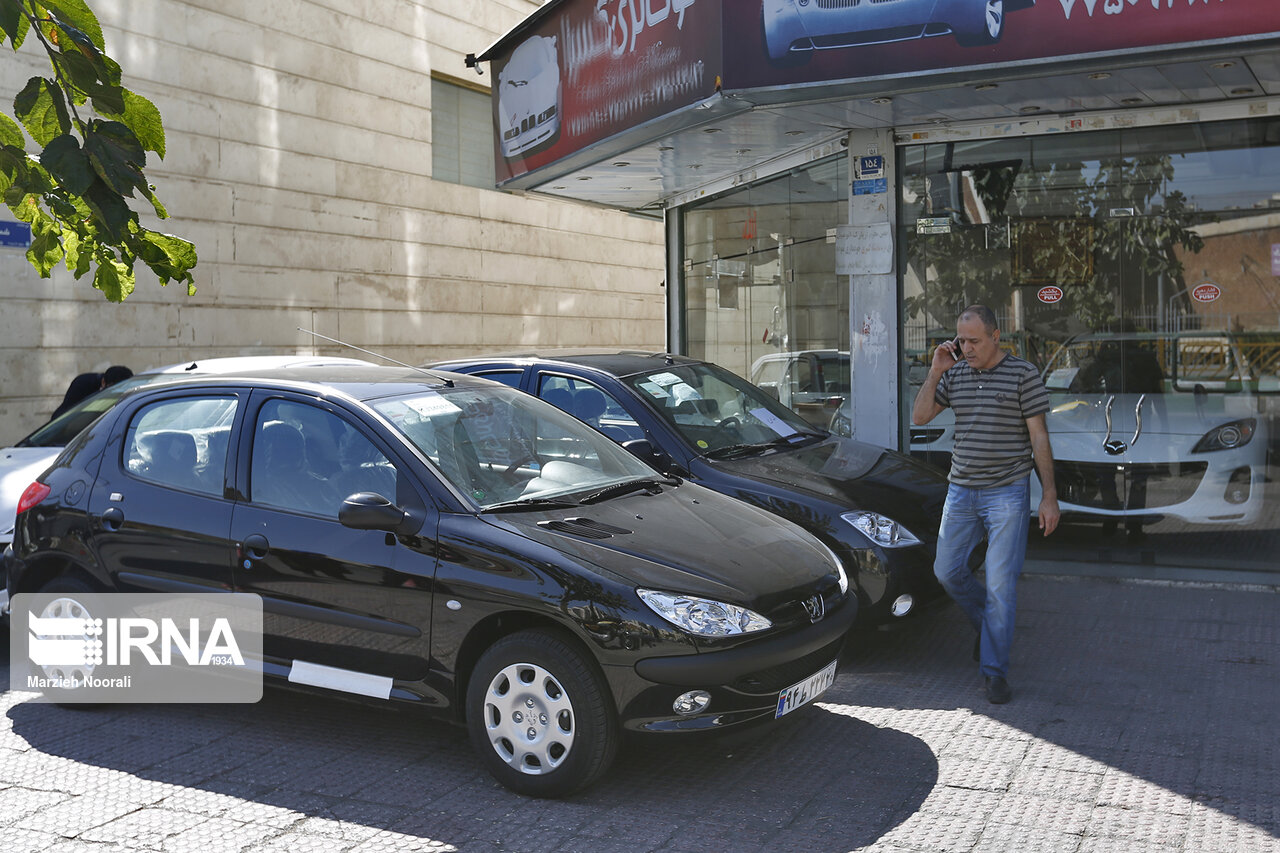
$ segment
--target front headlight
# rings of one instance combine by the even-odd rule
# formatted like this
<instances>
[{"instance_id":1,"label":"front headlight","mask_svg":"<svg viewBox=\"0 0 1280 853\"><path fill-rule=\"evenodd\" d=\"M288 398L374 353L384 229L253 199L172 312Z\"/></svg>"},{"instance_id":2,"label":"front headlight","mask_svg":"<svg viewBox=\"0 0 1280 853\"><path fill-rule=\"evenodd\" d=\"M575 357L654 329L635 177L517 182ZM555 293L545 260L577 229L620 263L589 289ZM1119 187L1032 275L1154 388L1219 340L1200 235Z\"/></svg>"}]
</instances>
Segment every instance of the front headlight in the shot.
<instances>
[{"instance_id":1,"label":"front headlight","mask_svg":"<svg viewBox=\"0 0 1280 853\"><path fill-rule=\"evenodd\" d=\"M1211 430L1202 437L1193 448L1192 452L1197 453L1239 448L1249 443L1256 432L1256 418L1247 418L1221 425Z\"/></svg>"},{"instance_id":2,"label":"front headlight","mask_svg":"<svg viewBox=\"0 0 1280 853\"><path fill-rule=\"evenodd\" d=\"M888 548L906 547L919 544L920 540L904 527L892 519L877 513L868 511L857 511L843 514L841 518L850 524L878 545Z\"/></svg>"},{"instance_id":3,"label":"front headlight","mask_svg":"<svg viewBox=\"0 0 1280 853\"><path fill-rule=\"evenodd\" d=\"M731 604L697 597L637 588L637 593L643 602L660 616L680 628L694 635L713 637L729 636L750 633L771 628L772 624L768 619L748 609Z\"/></svg>"}]
</instances>

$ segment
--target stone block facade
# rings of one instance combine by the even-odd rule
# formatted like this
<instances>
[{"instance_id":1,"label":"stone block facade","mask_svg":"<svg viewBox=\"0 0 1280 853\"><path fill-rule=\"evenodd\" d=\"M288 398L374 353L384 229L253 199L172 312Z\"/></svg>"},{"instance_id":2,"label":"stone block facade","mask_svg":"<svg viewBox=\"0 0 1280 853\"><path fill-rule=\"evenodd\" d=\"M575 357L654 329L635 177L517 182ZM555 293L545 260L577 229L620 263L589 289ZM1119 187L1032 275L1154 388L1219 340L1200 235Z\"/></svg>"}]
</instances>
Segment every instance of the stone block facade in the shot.
<instances>
[{"instance_id":1,"label":"stone block facade","mask_svg":"<svg viewBox=\"0 0 1280 853\"><path fill-rule=\"evenodd\" d=\"M137 289L123 305L107 304L85 278L77 282L63 268L41 281L16 248L0 248L0 444L11 443L45 420L74 374L120 363L137 370L202 357L278 353L354 354L300 332L306 328L412 363L479 352L588 347L662 348L665 336L662 228L659 222L554 200L432 180L431 76L489 84L462 63L466 52L478 52L537 8L527 0L137 0L94 0L110 54L122 64L125 85L156 102L166 123L167 151L163 161L150 154L148 173L173 218L147 224L194 241L200 254L195 297L179 286L161 287L141 265ZM0 91L16 93L30 75L49 73L45 56L30 45L0 62Z\"/></svg>"}]
</instances>

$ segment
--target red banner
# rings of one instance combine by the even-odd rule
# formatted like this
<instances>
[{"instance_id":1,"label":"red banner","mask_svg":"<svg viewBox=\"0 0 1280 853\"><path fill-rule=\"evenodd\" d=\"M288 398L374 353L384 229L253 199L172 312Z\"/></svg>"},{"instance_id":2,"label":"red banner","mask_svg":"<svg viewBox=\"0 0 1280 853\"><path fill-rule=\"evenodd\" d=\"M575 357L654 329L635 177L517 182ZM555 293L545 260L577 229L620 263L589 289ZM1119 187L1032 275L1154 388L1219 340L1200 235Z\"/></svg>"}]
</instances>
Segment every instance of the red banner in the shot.
<instances>
[{"instance_id":1,"label":"red banner","mask_svg":"<svg viewBox=\"0 0 1280 853\"><path fill-rule=\"evenodd\" d=\"M721 73L721 4L715 0L570 0L490 65L495 87L496 177L500 183L571 154L595 142L707 98L716 91Z\"/></svg>"},{"instance_id":2,"label":"red banner","mask_svg":"<svg viewBox=\"0 0 1280 853\"><path fill-rule=\"evenodd\" d=\"M1280 3L1275 0L1005 0L999 5L980 0L902 0L882 4L812 0L726 0L724 43L736 46L725 58L725 89L742 89L950 70L980 64L1004 64L1244 37L1280 33Z\"/></svg>"}]
</instances>

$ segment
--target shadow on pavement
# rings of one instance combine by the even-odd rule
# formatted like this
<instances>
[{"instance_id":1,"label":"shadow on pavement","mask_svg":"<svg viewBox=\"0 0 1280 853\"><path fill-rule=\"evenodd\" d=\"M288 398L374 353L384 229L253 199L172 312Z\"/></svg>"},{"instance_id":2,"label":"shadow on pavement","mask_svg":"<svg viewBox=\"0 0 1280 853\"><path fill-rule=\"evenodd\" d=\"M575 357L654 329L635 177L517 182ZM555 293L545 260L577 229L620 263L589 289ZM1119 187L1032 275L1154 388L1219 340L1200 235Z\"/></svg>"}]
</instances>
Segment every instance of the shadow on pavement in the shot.
<instances>
[{"instance_id":1,"label":"shadow on pavement","mask_svg":"<svg viewBox=\"0 0 1280 853\"><path fill-rule=\"evenodd\" d=\"M507 792L481 770L463 730L426 720L417 714L270 689L259 705L108 706L92 710L69 709L32 701L11 706L9 749L30 745L21 780L0 779L31 788L89 794L106 789L163 808L180 809L237 821L296 822L302 817L344 822L356 836L385 830L467 848L468 843L520 851L686 849L845 851L870 844L911 815L934 787L938 770L933 753L918 738L841 714L839 706L810 706L773 727L729 740L636 741L626 744L610 774L596 786L566 801L531 800Z\"/></svg>"},{"instance_id":2,"label":"shadow on pavement","mask_svg":"<svg viewBox=\"0 0 1280 853\"><path fill-rule=\"evenodd\" d=\"M1099 834L1199 850L1249 849L1248 838L1280 838L1280 812L1274 797L1280 786L1280 740L1276 736L1275 709L1280 703L1280 599L1275 592L1149 583L1119 583L1093 579L1024 576L1019 588L1018 621L1010 673L1015 699L1003 707L986 703L972 655L973 631L955 607L938 611L899 631L852 635L845 666L852 678L842 686L859 717L875 721L880 716L926 739L940 760L940 784L1004 792L1006 798L994 810L1008 809L1009 794L1020 798L1024 814L1044 805L1082 803L1095 810L1065 832L1079 834L1081 825L1103 829ZM957 780L957 758L984 761L989 771L983 779ZM910 722L923 711L961 712L922 716L928 724Z\"/></svg>"}]
</instances>

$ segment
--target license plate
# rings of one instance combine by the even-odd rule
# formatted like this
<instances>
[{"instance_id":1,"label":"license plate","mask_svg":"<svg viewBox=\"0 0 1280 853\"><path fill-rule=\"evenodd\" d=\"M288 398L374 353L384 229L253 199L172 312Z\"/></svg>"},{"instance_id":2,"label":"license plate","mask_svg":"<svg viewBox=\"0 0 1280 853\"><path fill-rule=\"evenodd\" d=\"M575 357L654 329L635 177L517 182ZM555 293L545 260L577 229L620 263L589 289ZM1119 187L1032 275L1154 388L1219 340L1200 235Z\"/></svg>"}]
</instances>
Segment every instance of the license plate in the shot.
<instances>
[{"instance_id":1,"label":"license plate","mask_svg":"<svg viewBox=\"0 0 1280 853\"><path fill-rule=\"evenodd\" d=\"M836 675L837 661L833 661L820 671L798 683L784 690L779 694L776 711L775 719L797 709L815 699L829 688L833 683Z\"/></svg>"}]
</instances>

